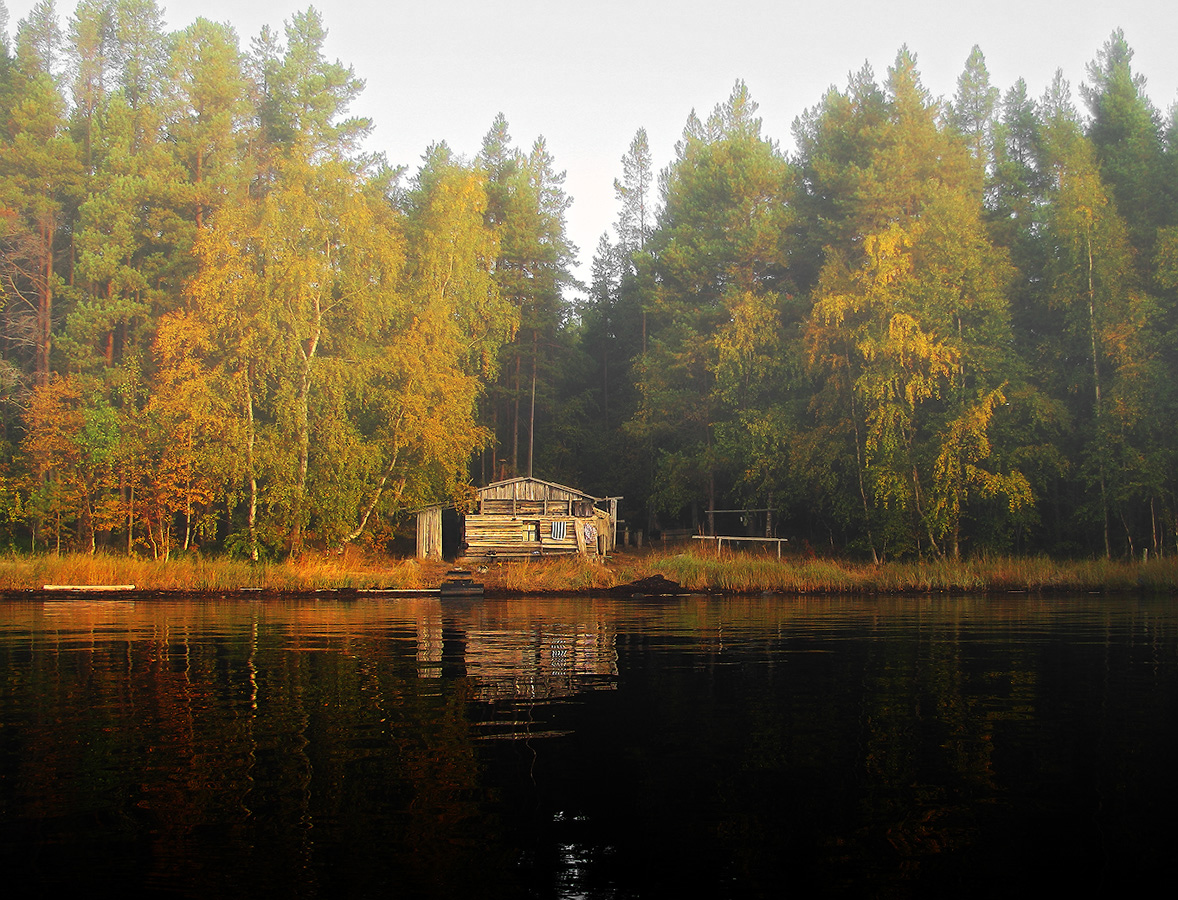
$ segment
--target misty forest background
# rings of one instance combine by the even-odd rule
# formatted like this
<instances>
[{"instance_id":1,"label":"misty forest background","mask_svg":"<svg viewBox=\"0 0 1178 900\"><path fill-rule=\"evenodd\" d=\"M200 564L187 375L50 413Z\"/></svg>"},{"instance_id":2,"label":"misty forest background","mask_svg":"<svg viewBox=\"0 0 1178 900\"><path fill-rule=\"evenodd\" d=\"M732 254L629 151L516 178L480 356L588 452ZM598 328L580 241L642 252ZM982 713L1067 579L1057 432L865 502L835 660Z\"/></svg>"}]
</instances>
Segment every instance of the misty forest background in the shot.
<instances>
[{"instance_id":1,"label":"misty forest background","mask_svg":"<svg viewBox=\"0 0 1178 900\"><path fill-rule=\"evenodd\" d=\"M1154 108L1120 31L1099 48L1076 95L1060 74L1039 99L1020 81L1000 91L975 48L949 101L930 97L906 48L881 79L866 67L796 118L790 155L762 127L743 82L705 118L690 113L673 158L657 172L642 128L619 154L616 227L593 248L591 284L575 282L562 173L543 141L517 148L501 115L472 159L440 143L426 148L417 171L401 171L361 148L371 123L347 115L363 84L346 64L324 58L325 23L313 8L241 45L232 27L203 20L170 33L154 0L83 0L66 20L42 0L0 56L0 547L59 550L101 548L159 556L196 547L258 558L355 543L385 549L408 511L436 502L463 502L473 485L528 472L599 495L623 495L622 513L632 528L699 527L710 509L774 509L770 529L803 546L875 559L998 552L1117 556L1178 553L1178 122Z\"/></svg>"}]
</instances>

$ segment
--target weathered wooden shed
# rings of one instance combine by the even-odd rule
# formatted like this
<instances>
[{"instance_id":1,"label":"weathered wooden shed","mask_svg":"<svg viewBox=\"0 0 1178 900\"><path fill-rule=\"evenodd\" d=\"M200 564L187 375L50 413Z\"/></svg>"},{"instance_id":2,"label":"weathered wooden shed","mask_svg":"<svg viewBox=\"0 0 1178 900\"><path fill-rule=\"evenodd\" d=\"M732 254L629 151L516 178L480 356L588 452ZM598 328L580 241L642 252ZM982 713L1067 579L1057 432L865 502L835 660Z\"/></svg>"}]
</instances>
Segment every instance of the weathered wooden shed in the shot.
<instances>
[{"instance_id":1,"label":"weathered wooden shed","mask_svg":"<svg viewBox=\"0 0 1178 900\"><path fill-rule=\"evenodd\" d=\"M576 489L529 477L519 477L490 484L477 490L477 508L464 518L464 559L513 558L579 553L590 557L600 557L614 548L618 498L597 498Z\"/></svg>"},{"instance_id":2,"label":"weathered wooden shed","mask_svg":"<svg viewBox=\"0 0 1178 900\"><path fill-rule=\"evenodd\" d=\"M417 528L416 557L423 559L443 559L442 515L443 508L439 506L431 506L417 512Z\"/></svg>"},{"instance_id":3,"label":"weathered wooden shed","mask_svg":"<svg viewBox=\"0 0 1178 900\"><path fill-rule=\"evenodd\" d=\"M575 553L597 558L613 550L615 543L618 498L597 498L575 489L529 477L519 477L490 484L477 490L476 507L462 518L460 558L467 561L483 561L491 559L515 559ZM425 509L418 517L418 556L440 556L440 543L433 538L437 513Z\"/></svg>"}]
</instances>

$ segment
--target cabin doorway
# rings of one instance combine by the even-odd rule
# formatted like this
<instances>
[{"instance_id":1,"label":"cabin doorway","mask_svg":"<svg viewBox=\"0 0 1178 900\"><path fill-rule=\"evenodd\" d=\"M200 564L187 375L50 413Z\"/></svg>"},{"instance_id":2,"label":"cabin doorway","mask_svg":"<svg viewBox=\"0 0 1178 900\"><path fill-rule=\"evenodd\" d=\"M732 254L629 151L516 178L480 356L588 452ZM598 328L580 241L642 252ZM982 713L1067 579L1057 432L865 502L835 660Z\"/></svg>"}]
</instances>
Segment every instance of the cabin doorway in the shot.
<instances>
[{"instance_id":1,"label":"cabin doorway","mask_svg":"<svg viewBox=\"0 0 1178 900\"><path fill-rule=\"evenodd\" d=\"M460 556L463 549L463 526L462 517L456 509L442 509L442 556L444 560L453 561Z\"/></svg>"}]
</instances>

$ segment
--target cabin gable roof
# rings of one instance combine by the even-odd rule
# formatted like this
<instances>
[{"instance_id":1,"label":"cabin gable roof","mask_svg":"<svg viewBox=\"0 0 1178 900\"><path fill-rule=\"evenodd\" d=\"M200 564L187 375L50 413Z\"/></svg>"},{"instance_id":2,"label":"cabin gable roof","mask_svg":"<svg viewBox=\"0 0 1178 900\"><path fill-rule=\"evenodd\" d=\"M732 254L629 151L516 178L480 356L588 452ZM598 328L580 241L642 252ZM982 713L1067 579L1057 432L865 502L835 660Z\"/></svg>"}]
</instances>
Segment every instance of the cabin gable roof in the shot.
<instances>
[{"instance_id":1,"label":"cabin gable roof","mask_svg":"<svg viewBox=\"0 0 1178 900\"><path fill-rule=\"evenodd\" d=\"M599 498L574 488L530 477L517 477L492 483L476 489L479 500L496 499L539 500L580 500L596 503L606 498Z\"/></svg>"}]
</instances>

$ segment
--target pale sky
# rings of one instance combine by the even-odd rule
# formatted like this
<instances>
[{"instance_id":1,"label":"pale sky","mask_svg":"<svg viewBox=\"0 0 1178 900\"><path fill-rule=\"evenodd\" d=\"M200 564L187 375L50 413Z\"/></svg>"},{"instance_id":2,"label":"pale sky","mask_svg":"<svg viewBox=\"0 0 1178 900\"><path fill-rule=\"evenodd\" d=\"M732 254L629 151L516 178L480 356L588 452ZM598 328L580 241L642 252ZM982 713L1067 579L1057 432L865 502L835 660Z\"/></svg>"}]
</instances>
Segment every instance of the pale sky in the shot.
<instances>
[{"instance_id":1,"label":"pale sky","mask_svg":"<svg viewBox=\"0 0 1178 900\"><path fill-rule=\"evenodd\" d=\"M372 118L376 126L368 146L414 172L428 144L443 140L464 157L473 157L497 112L504 112L516 145L526 150L543 134L574 201L567 218L569 236L580 248L579 276L585 280L599 235L611 228L617 212L611 183L621 174L620 160L639 126L647 128L656 171L667 165L692 108L703 118L743 79L760 107L764 134L792 150L791 123L832 85L844 88L849 74L870 62L880 83L904 43L915 54L925 87L935 96L951 97L973 44L981 46L994 85L1004 92L1021 76L1035 98L1044 93L1057 67L1071 83L1077 104L1087 65L1117 26L1123 29L1154 104L1164 113L1178 101L1178 7L1170 0L1008 0L955 4L939 0L845 1L821 3L761 2L754 0L438 0L403 2L317 0L328 34L326 55L351 66L368 85L352 112ZM264 23L281 32L283 22L309 4L279 0L166 0L162 4L169 29L183 28L199 16L234 25L244 51ZM6 0L12 33L36 0ZM56 0L64 28L75 7L73 0Z\"/></svg>"}]
</instances>

